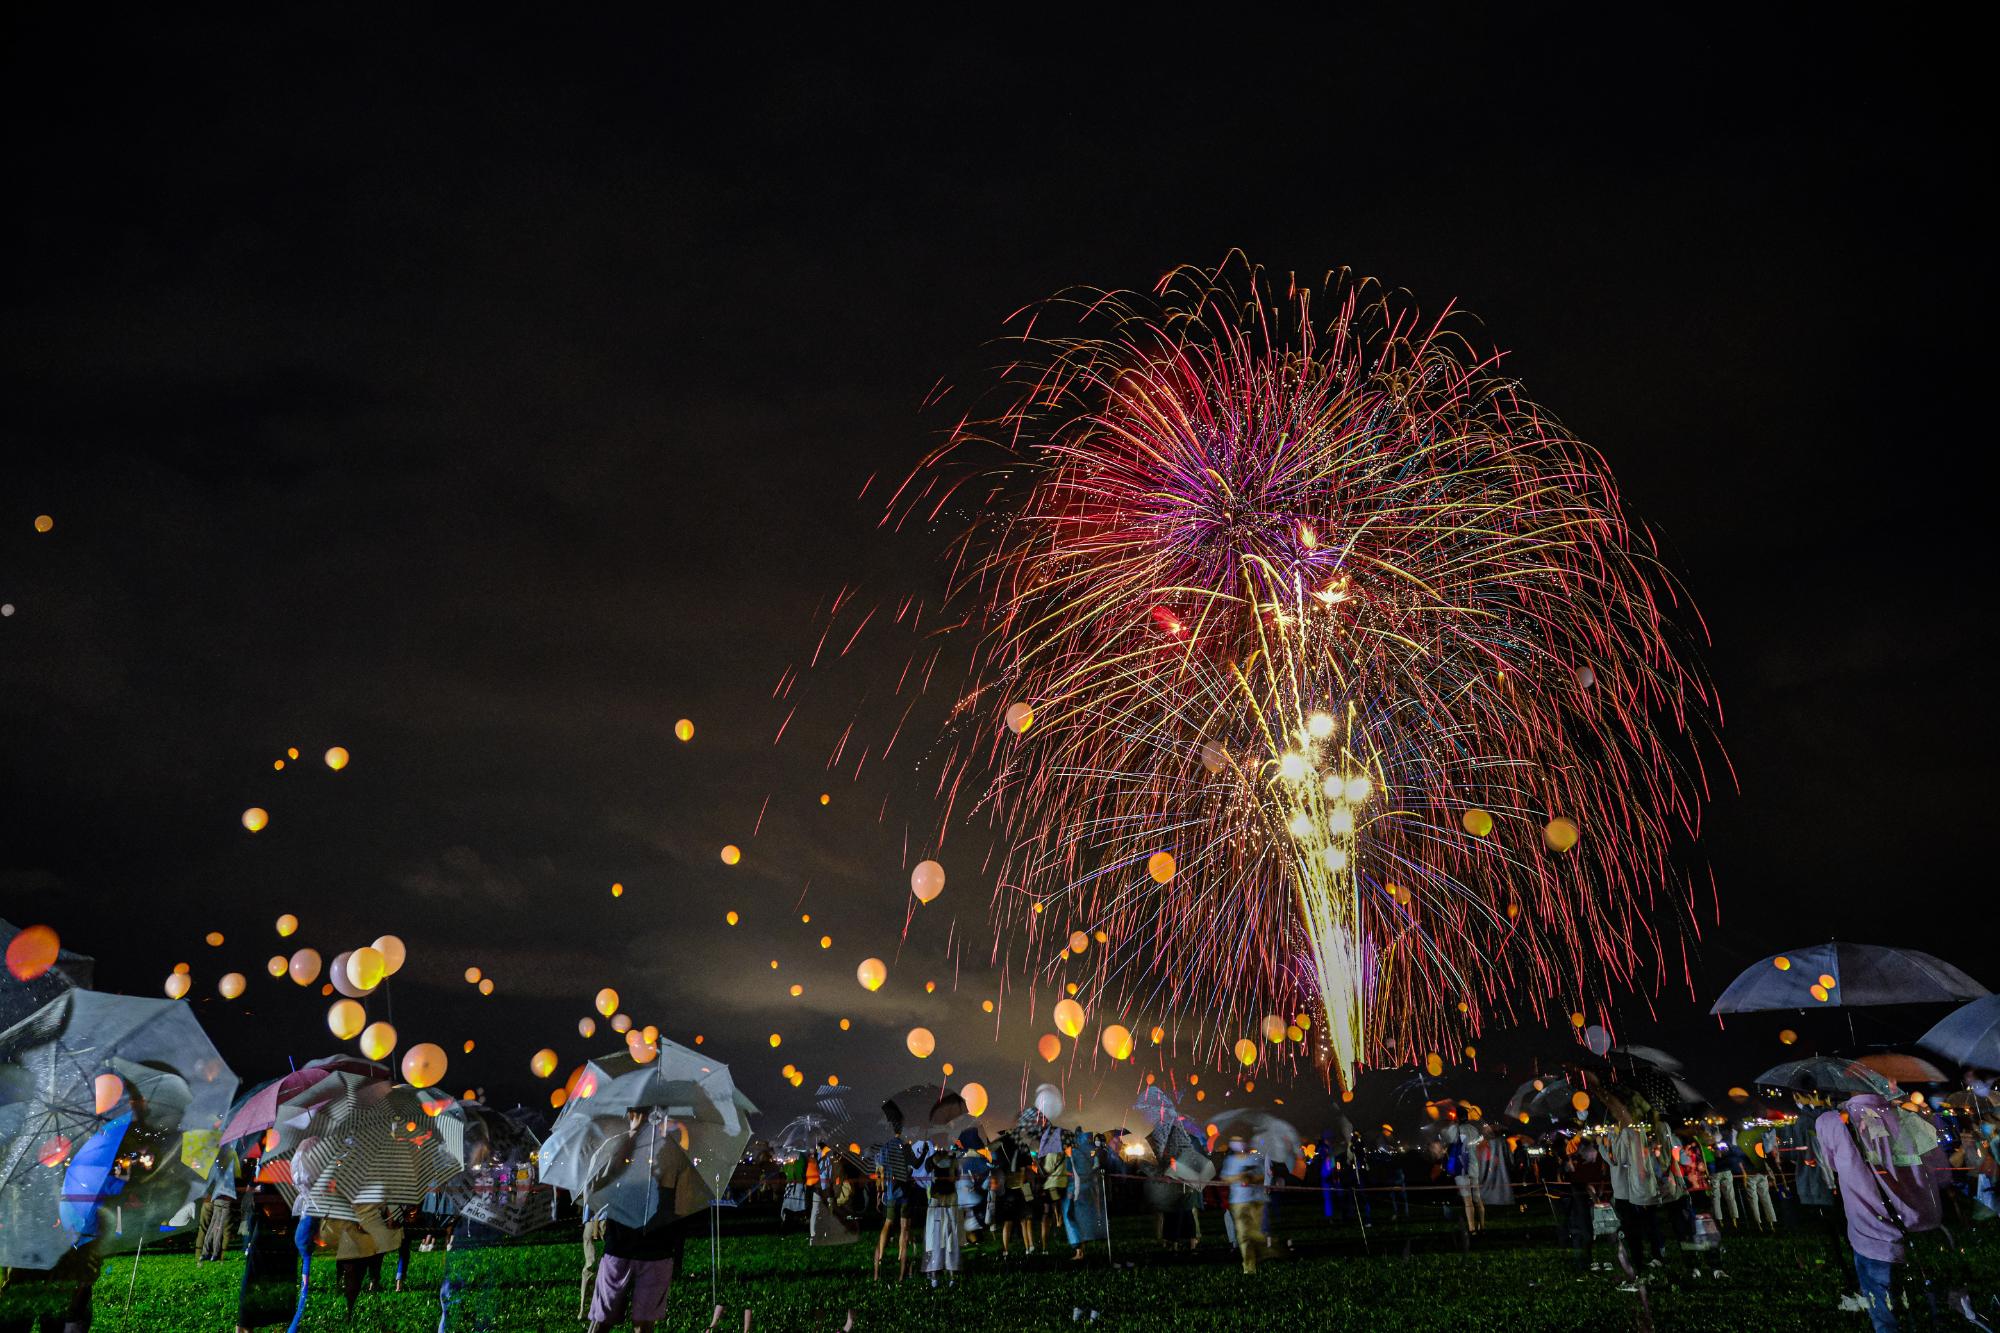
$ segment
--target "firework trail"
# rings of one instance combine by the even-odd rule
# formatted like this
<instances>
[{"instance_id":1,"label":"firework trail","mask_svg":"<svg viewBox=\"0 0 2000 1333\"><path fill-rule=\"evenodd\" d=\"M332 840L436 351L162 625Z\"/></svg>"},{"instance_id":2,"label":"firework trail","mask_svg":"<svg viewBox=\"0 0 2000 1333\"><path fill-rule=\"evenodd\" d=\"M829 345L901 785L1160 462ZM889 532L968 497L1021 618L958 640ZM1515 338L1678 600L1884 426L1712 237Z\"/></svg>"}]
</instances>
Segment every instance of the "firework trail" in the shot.
<instances>
[{"instance_id":1,"label":"firework trail","mask_svg":"<svg viewBox=\"0 0 2000 1333\"><path fill-rule=\"evenodd\" d=\"M1449 1053L1487 1024L1595 1006L1655 975L1691 925L1691 884L1673 865L1676 842L1697 832L1720 713L1673 611L1688 608L1648 534L1626 515L1608 468L1451 330L1346 274L1278 293L1245 263L1171 272L1152 295L1074 292L1021 312L999 412L962 422L889 498L885 522L952 526L950 600L937 633L973 648L936 761L949 821L993 828L996 921L1055 977L1084 967L1079 995L1105 1024L1142 1010L1197 1014L1207 1040L1251 1063L1273 1055L1255 1041L1307 1040L1344 1084L1358 1065ZM1079 928L1110 941L1081 958L1063 945Z\"/></svg>"}]
</instances>

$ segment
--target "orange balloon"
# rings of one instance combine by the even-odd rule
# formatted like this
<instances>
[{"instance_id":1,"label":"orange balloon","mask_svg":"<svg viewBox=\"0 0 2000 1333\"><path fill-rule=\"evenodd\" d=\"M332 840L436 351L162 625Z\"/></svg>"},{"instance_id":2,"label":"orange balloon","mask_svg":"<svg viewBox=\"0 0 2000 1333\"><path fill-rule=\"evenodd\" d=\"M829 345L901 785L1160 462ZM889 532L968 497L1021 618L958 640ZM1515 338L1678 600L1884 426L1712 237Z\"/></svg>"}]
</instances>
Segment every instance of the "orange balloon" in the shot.
<instances>
[{"instance_id":1,"label":"orange balloon","mask_svg":"<svg viewBox=\"0 0 2000 1333\"><path fill-rule=\"evenodd\" d=\"M442 1048L433 1043L419 1043L406 1050L401 1062L401 1069L405 1080L413 1087L421 1089L436 1084L443 1076L447 1068L447 1057Z\"/></svg>"},{"instance_id":2,"label":"orange balloon","mask_svg":"<svg viewBox=\"0 0 2000 1333\"><path fill-rule=\"evenodd\" d=\"M910 1053L918 1058L928 1058L935 1050L935 1038L928 1028L918 1027L911 1029L906 1038L906 1046Z\"/></svg>"},{"instance_id":3,"label":"orange balloon","mask_svg":"<svg viewBox=\"0 0 2000 1333\"><path fill-rule=\"evenodd\" d=\"M1044 1034L1037 1043L1038 1052L1044 1061L1053 1062L1058 1058L1061 1052L1061 1040L1054 1034Z\"/></svg>"},{"instance_id":4,"label":"orange balloon","mask_svg":"<svg viewBox=\"0 0 2000 1333\"><path fill-rule=\"evenodd\" d=\"M1133 1040L1131 1032L1123 1026L1114 1024L1105 1027L1101 1034L1101 1043L1104 1050L1114 1061L1121 1061L1131 1057L1133 1049Z\"/></svg>"},{"instance_id":5,"label":"orange balloon","mask_svg":"<svg viewBox=\"0 0 2000 1333\"><path fill-rule=\"evenodd\" d=\"M36 980L56 964L60 955L60 942L56 931L45 925L32 925L20 931L8 944L5 951L5 963L8 973L18 980L24 982Z\"/></svg>"},{"instance_id":6,"label":"orange balloon","mask_svg":"<svg viewBox=\"0 0 2000 1333\"><path fill-rule=\"evenodd\" d=\"M1147 867L1149 875L1155 882L1163 885L1171 881L1176 873L1177 868L1175 859L1170 852L1160 851L1154 853L1148 858Z\"/></svg>"},{"instance_id":7,"label":"orange balloon","mask_svg":"<svg viewBox=\"0 0 2000 1333\"><path fill-rule=\"evenodd\" d=\"M879 958L872 957L863 960L857 969L857 979L864 988L870 991L879 990L886 980L886 964Z\"/></svg>"},{"instance_id":8,"label":"orange balloon","mask_svg":"<svg viewBox=\"0 0 2000 1333\"><path fill-rule=\"evenodd\" d=\"M94 1113L101 1117L109 1114L122 1098L124 1094L123 1080L116 1073L100 1073L93 1080Z\"/></svg>"},{"instance_id":9,"label":"orange balloon","mask_svg":"<svg viewBox=\"0 0 2000 1333\"><path fill-rule=\"evenodd\" d=\"M1078 1037L1083 1029L1086 1019L1085 1012L1082 1006L1072 999L1063 999L1056 1004L1052 1012L1052 1017L1058 1029L1065 1035L1072 1038Z\"/></svg>"}]
</instances>

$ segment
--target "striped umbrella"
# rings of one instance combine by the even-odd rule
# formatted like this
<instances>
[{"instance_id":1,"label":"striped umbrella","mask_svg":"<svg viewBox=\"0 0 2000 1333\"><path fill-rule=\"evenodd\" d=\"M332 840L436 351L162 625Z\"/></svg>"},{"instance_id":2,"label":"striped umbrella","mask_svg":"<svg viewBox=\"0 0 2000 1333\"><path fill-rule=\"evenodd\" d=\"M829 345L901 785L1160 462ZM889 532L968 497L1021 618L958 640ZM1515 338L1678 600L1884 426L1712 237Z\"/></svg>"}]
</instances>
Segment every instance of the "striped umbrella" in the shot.
<instances>
[{"instance_id":1,"label":"striped umbrella","mask_svg":"<svg viewBox=\"0 0 2000 1333\"><path fill-rule=\"evenodd\" d=\"M357 1220L356 1205L418 1205L429 1191L458 1175L465 1166L465 1120L449 1097L429 1100L408 1086L398 1086L379 1098L354 1090L316 1109L293 1156L293 1186L298 1192L298 1211L318 1217Z\"/></svg>"}]
</instances>

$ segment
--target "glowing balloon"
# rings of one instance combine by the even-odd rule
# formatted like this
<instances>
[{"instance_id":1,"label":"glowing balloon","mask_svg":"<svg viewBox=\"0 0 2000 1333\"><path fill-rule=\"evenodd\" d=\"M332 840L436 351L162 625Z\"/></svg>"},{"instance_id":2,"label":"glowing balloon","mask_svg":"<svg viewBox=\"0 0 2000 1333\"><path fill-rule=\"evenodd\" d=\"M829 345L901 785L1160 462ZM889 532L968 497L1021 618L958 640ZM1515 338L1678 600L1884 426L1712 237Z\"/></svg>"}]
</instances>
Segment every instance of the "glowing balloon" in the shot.
<instances>
[{"instance_id":1,"label":"glowing balloon","mask_svg":"<svg viewBox=\"0 0 2000 1333\"><path fill-rule=\"evenodd\" d=\"M393 1050L397 1043L397 1033L391 1025L385 1022L377 1021L366 1026L360 1034L360 1047L364 1055L373 1060L381 1060Z\"/></svg>"},{"instance_id":2,"label":"glowing balloon","mask_svg":"<svg viewBox=\"0 0 2000 1333\"><path fill-rule=\"evenodd\" d=\"M1057 1002L1052 1011L1052 1019L1060 1032L1073 1039L1079 1036L1085 1025L1086 1018L1084 1008L1073 999L1065 999Z\"/></svg>"},{"instance_id":3,"label":"glowing balloon","mask_svg":"<svg viewBox=\"0 0 2000 1333\"><path fill-rule=\"evenodd\" d=\"M556 1088L551 1090L549 1097L549 1105L555 1109L561 1109L566 1103L568 1099L568 1091L564 1088Z\"/></svg>"},{"instance_id":4,"label":"glowing balloon","mask_svg":"<svg viewBox=\"0 0 2000 1333\"><path fill-rule=\"evenodd\" d=\"M316 950L305 948L294 953L289 960L288 969L290 977L297 985L308 986L317 980L320 975L322 964L321 958Z\"/></svg>"},{"instance_id":5,"label":"glowing balloon","mask_svg":"<svg viewBox=\"0 0 2000 1333\"><path fill-rule=\"evenodd\" d=\"M1809 988L1809 992L1816 1001L1825 1002L1829 999L1829 992L1823 985L1815 983Z\"/></svg>"},{"instance_id":6,"label":"glowing balloon","mask_svg":"<svg viewBox=\"0 0 2000 1333\"><path fill-rule=\"evenodd\" d=\"M690 741L695 731L694 725L691 720L684 718L676 722L674 728L674 735L682 742Z\"/></svg>"},{"instance_id":7,"label":"glowing balloon","mask_svg":"<svg viewBox=\"0 0 2000 1333\"><path fill-rule=\"evenodd\" d=\"M348 999L342 999L335 1002L327 1011L327 1024L332 1033L341 1040L349 1040L356 1036L366 1024L365 1012L359 1003Z\"/></svg>"},{"instance_id":8,"label":"glowing balloon","mask_svg":"<svg viewBox=\"0 0 2000 1333\"><path fill-rule=\"evenodd\" d=\"M1571 1100L1572 1108L1579 1112L1584 1112L1588 1110L1591 1104L1591 1098L1587 1092L1579 1090L1572 1094Z\"/></svg>"},{"instance_id":9,"label":"glowing balloon","mask_svg":"<svg viewBox=\"0 0 2000 1333\"><path fill-rule=\"evenodd\" d=\"M1133 1049L1133 1038L1131 1032L1123 1026L1114 1024L1105 1027L1101 1034L1102 1049L1115 1061L1122 1061L1131 1057Z\"/></svg>"},{"instance_id":10,"label":"glowing balloon","mask_svg":"<svg viewBox=\"0 0 2000 1333\"><path fill-rule=\"evenodd\" d=\"M259 807L250 807L243 812L241 819L243 827L254 834L261 831L268 825L269 817L267 811Z\"/></svg>"},{"instance_id":11,"label":"glowing balloon","mask_svg":"<svg viewBox=\"0 0 2000 1333\"><path fill-rule=\"evenodd\" d=\"M613 1015L610 1021L610 1026L614 1032L622 1034L630 1032L633 1027L633 1021L629 1015L621 1012Z\"/></svg>"},{"instance_id":12,"label":"glowing balloon","mask_svg":"<svg viewBox=\"0 0 2000 1333\"><path fill-rule=\"evenodd\" d=\"M1275 1044L1283 1041L1286 1027L1288 1026L1283 1017L1271 1013L1262 1019L1261 1028L1265 1040Z\"/></svg>"},{"instance_id":13,"label":"glowing balloon","mask_svg":"<svg viewBox=\"0 0 2000 1333\"><path fill-rule=\"evenodd\" d=\"M1204 742L1201 751L1201 762L1204 769L1211 775L1219 773L1229 762L1228 752L1222 745L1213 741Z\"/></svg>"},{"instance_id":14,"label":"glowing balloon","mask_svg":"<svg viewBox=\"0 0 2000 1333\"><path fill-rule=\"evenodd\" d=\"M471 1054L476 1048L476 1043L473 1039L468 1039L462 1043L462 1052L465 1054Z\"/></svg>"},{"instance_id":15,"label":"glowing balloon","mask_svg":"<svg viewBox=\"0 0 2000 1333\"><path fill-rule=\"evenodd\" d=\"M31 981L43 975L57 962L60 954L60 941L56 931L45 925L34 925L21 930L8 944L5 951L5 965L8 973L18 980L24 982Z\"/></svg>"},{"instance_id":16,"label":"glowing balloon","mask_svg":"<svg viewBox=\"0 0 2000 1333\"><path fill-rule=\"evenodd\" d=\"M239 972L228 972L218 979L218 993L226 1000L234 1000L243 994L247 984L245 976Z\"/></svg>"},{"instance_id":17,"label":"glowing balloon","mask_svg":"<svg viewBox=\"0 0 2000 1333\"><path fill-rule=\"evenodd\" d=\"M287 974L288 966L288 960L282 955L275 955L266 961L267 974L274 978L281 978Z\"/></svg>"},{"instance_id":18,"label":"glowing balloon","mask_svg":"<svg viewBox=\"0 0 2000 1333\"><path fill-rule=\"evenodd\" d=\"M1484 838L1492 833L1494 822L1490 813L1480 809L1468 809L1462 816L1462 824L1466 831L1476 837Z\"/></svg>"},{"instance_id":19,"label":"glowing balloon","mask_svg":"<svg viewBox=\"0 0 2000 1333\"><path fill-rule=\"evenodd\" d=\"M336 746L328 749L324 755L324 761L329 768L335 771L340 771L348 765L350 756L345 748Z\"/></svg>"},{"instance_id":20,"label":"glowing balloon","mask_svg":"<svg viewBox=\"0 0 2000 1333\"><path fill-rule=\"evenodd\" d=\"M1174 878L1177 868L1175 859L1169 851L1154 852L1147 860L1147 873L1155 882L1163 885L1168 883Z\"/></svg>"},{"instance_id":21,"label":"glowing balloon","mask_svg":"<svg viewBox=\"0 0 2000 1333\"><path fill-rule=\"evenodd\" d=\"M630 1032L628 1036L628 1053L637 1064L650 1064L659 1054L657 1046L647 1042L636 1032Z\"/></svg>"},{"instance_id":22,"label":"glowing balloon","mask_svg":"<svg viewBox=\"0 0 2000 1333\"><path fill-rule=\"evenodd\" d=\"M496 984L491 977L485 977L480 980L477 988L482 996L490 996L494 992Z\"/></svg>"},{"instance_id":23,"label":"glowing balloon","mask_svg":"<svg viewBox=\"0 0 2000 1333\"><path fill-rule=\"evenodd\" d=\"M1068 947L1071 953L1079 955L1088 949L1090 942L1089 935L1080 930L1072 933L1068 942Z\"/></svg>"},{"instance_id":24,"label":"glowing balloon","mask_svg":"<svg viewBox=\"0 0 2000 1333\"><path fill-rule=\"evenodd\" d=\"M796 998L802 995L803 991L803 985L795 983L789 989L789 993L792 997Z\"/></svg>"},{"instance_id":25,"label":"glowing balloon","mask_svg":"<svg viewBox=\"0 0 2000 1333\"><path fill-rule=\"evenodd\" d=\"M1436 1053L1431 1053L1426 1056L1425 1065L1426 1073L1431 1077L1438 1077L1442 1075L1443 1069L1443 1062L1441 1056Z\"/></svg>"},{"instance_id":26,"label":"glowing balloon","mask_svg":"<svg viewBox=\"0 0 2000 1333\"><path fill-rule=\"evenodd\" d=\"M57 1134L45 1141L39 1150L37 1160L42 1167L53 1168L61 1164L68 1155L72 1146L71 1141L65 1136Z\"/></svg>"},{"instance_id":27,"label":"glowing balloon","mask_svg":"<svg viewBox=\"0 0 2000 1333\"><path fill-rule=\"evenodd\" d=\"M530 1063L531 1070L537 1078L549 1078L555 1071L558 1064L558 1055L553 1049L543 1048L532 1055Z\"/></svg>"},{"instance_id":28,"label":"glowing balloon","mask_svg":"<svg viewBox=\"0 0 2000 1333\"><path fill-rule=\"evenodd\" d=\"M597 1025L595 1018L587 1016L579 1020L577 1027L580 1036L587 1039L593 1037L596 1031Z\"/></svg>"},{"instance_id":29,"label":"glowing balloon","mask_svg":"<svg viewBox=\"0 0 2000 1333\"><path fill-rule=\"evenodd\" d=\"M287 912L276 919L276 930L280 937L288 937L295 933L299 926L298 916Z\"/></svg>"},{"instance_id":30,"label":"glowing balloon","mask_svg":"<svg viewBox=\"0 0 2000 1333\"><path fill-rule=\"evenodd\" d=\"M965 1103L968 1115L976 1118L984 1114L989 1102L988 1092L979 1082L969 1082L960 1089L960 1094Z\"/></svg>"},{"instance_id":31,"label":"glowing balloon","mask_svg":"<svg viewBox=\"0 0 2000 1333\"><path fill-rule=\"evenodd\" d=\"M191 986L189 974L176 972L169 975L165 982L164 987L165 994L171 999L178 1000L186 996Z\"/></svg>"},{"instance_id":32,"label":"glowing balloon","mask_svg":"<svg viewBox=\"0 0 2000 1333\"><path fill-rule=\"evenodd\" d=\"M857 979L863 988L870 991L878 991L886 980L886 965L881 959L872 957L864 960L857 968Z\"/></svg>"},{"instance_id":33,"label":"glowing balloon","mask_svg":"<svg viewBox=\"0 0 2000 1333\"><path fill-rule=\"evenodd\" d=\"M741 851L737 846L730 844L723 847L720 853L720 858L724 864L733 866L739 863L741 858Z\"/></svg>"},{"instance_id":34,"label":"glowing balloon","mask_svg":"<svg viewBox=\"0 0 2000 1333\"><path fill-rule=\"evenodd\" d=\"M100 1073L93 1079L94 1113L100 1117L107 1115L118 1103L124 1095L124 1082L116 1073Z\"/></svg>"},{"instance_id":35,"label":"glowing balloon","mask_svg":"<svg viewBox=\"0 0 2000 1333\"><path fill-rule=\"evenodd\" d=\"M769 1045L775 1049L781 1046L782 1042L782 1035L775 1032L770 1034L769 1039Z\"/></svg>"},{"instance_id":36,"label":"glowing balloon","mask_svg":"<svg viewBox=\"0 0 2000 1333\"><path fill-rule=\"evenodd\" d=\"M1018 702L1009 706L1005 711L1004 718L1007 728L1017 735L1025 733L1033 723L1034 715L1032 707L1026 703Z\"/></svg>"},{"instance_id":37,"label":"glowing balloon","mask_svg":"<svg viewBox=\"0 0 2000 1333\"><path fill-rule=\"evenodd\" d=\"M918 1058L928 1058L935 1050L935 1038L929 1029L921 1027L917 1027L910 1030L906 1038L906 1046L910 1053Z\"/></svg>"},{"instance_id":38,"label":"glowing balloon","mask_svg":"<svg viewBox=\"0 0 2000 1333\"><path fill-rule=\"evenodd\" d=\"M1061 1040L1054 1034L1045 1034L1038 1040L1037 1049L1042 1059L1047 1062L1054 1062L1061 1054Z\"/></svg>"},{"instance_id":39,"label":"glowing balloon","mask_svg":"<svg viewBox=\"0 0 2000 1333\"><path fill-rule=\"evenodd\" d=\"M447 1070L447 1056L445 1050L433 1043L419 1043L406 1050L401 1061L401 1068L405 1081L415 1088L429 1087L439 1082Z\"/></svg>"},{"instance_id":40,"label":"glowing balloon","mask_svg":"<svg viewBox=\"0 0 2000 1333\"><path fill-rule=\"evenodd\" d=\"M1061 1116L1065 1107L1065 1102L1061 1090L1052 1084L1045 1083L1038 1086L1034 1095L1033 1102L1035 1109L1052 1122Z\"/></svg>"},{"instance_id":41,"label":"glowing balloon","mask_svg":"<svg viewBox=\"0 0 2000 1333\"><path fill-rule=\"evenodd\" d=\"M381 951L371 946L364 946L346 955L345 974L351 985L364 994L378 986L387 973L385 956Z\"/></svg>"},{"instance_id":42,"label":"glowing balloon","mask_svg":"<svg viewBox=\"0 0 2000 1333\"><path fill-rule=\"evenodd\" d=\"M1150 1031L1149 1036L1151 1043L1156 1046L1163 1044L1166 1033L1163 1026L1156 1025Z\"/></svg>"},{"instance_id":43,"label":"glowing balloon","mask_svg":"<svg viewBox=\"0 0 2000 1333\"><path fill-rule=\"evenodd\" d=\"M1575 1011L1570 1014L1569 1019L1572 1027L1579 1029L1583 1028L1586 1022L1586 1018L1582 1011Z\"/></svg>"},{"instance_id":44,"label":"glowing balloon","mask_svg":"<svg viewBox=\"0 0 2000 1333\"><path fill-rule=\"evenodd\" d=\"M1581 835L1575 822L1563 817L1555 817L1544 827L1544 843L1549 849L1559 853L1568 851L1575 845Z\"/></svg>"},{"instance_id":45,"label":"glowing balloon","mask_svg":"<svg viewBox=\"0 0 2000 1333\"><path fill-rule=\"evenodd\" d=\"M398 936L384 935L374 941L373 947L383 958L383 976L393 976L401 969L406 960L407 954L405 946Z\"/></svg>"},{"instance_id":46,"label":"glowing balloon","mask_svg":"<svg viewBox=\"0 0 2000 1333\"><path fill-rule=\"evenodd\" d=\"M1788 1046L1794 1044L1797 1040L1797 1033L1790 1029L1783 1029L1779 1034L1780 1043Z\"/></svg>"},{"instance_id":47,"label":"glowing balloon","mask_svg":"<svg viewBox=\"0 0 2000 1333\"><path fill-rule=\"evenodd\" d=\"M1611 1036L1601 1025L1590 1025L1584 1032L1585 1045L1594 1055L1604 1056L1611 1047Z\"/></svg>"},{"instance_id":48,"label":"glowing balloon","mask_svg":"<svg viewBox=\"0 0 2000 1333\"><path fill-rule=\"evenodd\" d=\"M211 947L220 947L224 942L224 937L221 932L210 931L205 936L205 942Z\"/></svg>"},{"instance_id":49,"label":"glowing balloon","mask_svg":"<svg viewBox=\"0 0 2000 1333\"><path fill-rule=\"evenodd\" d=\"M1579 687L1585 689L1589 689L1593 687L1596 681L1594 668L1589 663L1576 668L1574 677Z\"/></svg>"},{"instance_id":50,"label":"glowing balloon","mask_svg":"<svg viewBox=\"0 0 2000 1333\"><path fill-rule=\"evenodd\" d=\"M1254 1042L1246 1038L1240 1040L1235 1044L1234 1053L1239 1061L1246 1066L1254 1065L1258 1057L1258 1048Z\"/></svg>"},{"instance_id":51,"label":"glowing balloon","mask_svg":"<svg viewBox=\"0 0 2000 1333\"><path fill-rule=\"evenodd\" d=\"M918 864L911 874L912 892L919 902L927 904L937 898L944 888L946 877L944 869L941 864L933 860L927 860Z\"/></svg>"},{"instance_id":52,"label":"glowing balloon","mask_svg":"<svg viewBox=\"0 0 2000 1333\"><path fill-rule=\"evenodd\" d=\"M617 1012L620 998L618 993L614 988L606 987L598 992L595 998L595 1007L599 1014L607 1018Z\"/></svg>"}]
</instances>

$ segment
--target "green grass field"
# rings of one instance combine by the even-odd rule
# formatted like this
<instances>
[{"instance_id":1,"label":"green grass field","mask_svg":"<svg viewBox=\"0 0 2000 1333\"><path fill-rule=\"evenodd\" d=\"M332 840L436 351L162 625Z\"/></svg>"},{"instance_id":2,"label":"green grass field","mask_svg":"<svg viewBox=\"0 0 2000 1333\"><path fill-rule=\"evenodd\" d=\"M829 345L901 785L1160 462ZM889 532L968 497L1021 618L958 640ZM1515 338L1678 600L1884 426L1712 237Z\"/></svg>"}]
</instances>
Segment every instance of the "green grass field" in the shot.
<instances>
[{"instance_id":1,"label":"green grass field","mask_svg":"<svg viewBox=\"0 0 2000 1333\"><path fill-rule=\"evenodd\" d=\"M1506 1329L1816 1330L1866 1329L1866 1317L1836 1311L1837 1280L1808 1245L1780 1238L1730 1236L1719 1260L1726 1278L1652 1284L1646 1300L1617 1290L1617 1276L1594 1273L1580 1282L1555 1243L1548 1204L1536 1198L1525 1211L1510 1211L1464 1252L1458 1230L1433 1209L1416 1221L1372 1230L1366 1252L1354 1227L1330 1228L1296 1203L1278 1227L1293 1249L1246 1277L1222 1241L1219 1213L1203 1214L1203 1252L1193 1257L1163 1255L1145 1217L1120 1218L1113 1237L1120 1268L1108 1266L1101 1245L1083 1265L1063 1257L1001 1260L987 1249L970 1250L958 1287L933 1291L920 1275L902 1283L869 1281L870 1247L809 1250L802 1235L749 1226L723 1234L719 1297L729 1309L724 1326L740 1329L744 1306L754 1309L759 1330L832 1330L852 1308L859 1329L1019 1330L1070 1326L1074 1307L1100 1310L1099 1328L1276 1331L1364 1328L1387 1331ZM232 1326L241 1259L198 1266L186 1252L148 1254L135 1271L131 1255L112 1260L98 1285L97 1333L227 1330ZM492 1324L454 1321L453 1329L576 1330L580 1256L574 1226L551 1229L487 1253ZM317 1296L305 1326L309 1330L426 1333L439 1323L438 1289L446 1255L416 1254L409 1291L364 1295L351 1323L332 1292ZM691 1243L663 1330L706 1329L711 1315L707 1245ZM1986 1292L2000 1273L2000 1225L1973 1229L1964 1262L1983 1276ZM332 1263L315 1263L315 1284L332 1286Z\"/></svg>"}]
</instances>

